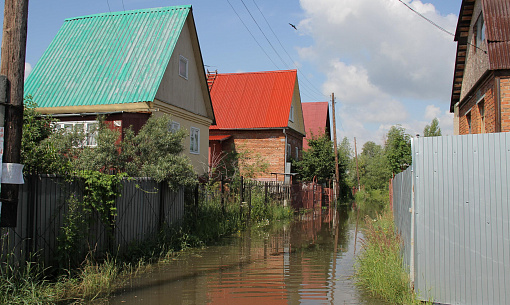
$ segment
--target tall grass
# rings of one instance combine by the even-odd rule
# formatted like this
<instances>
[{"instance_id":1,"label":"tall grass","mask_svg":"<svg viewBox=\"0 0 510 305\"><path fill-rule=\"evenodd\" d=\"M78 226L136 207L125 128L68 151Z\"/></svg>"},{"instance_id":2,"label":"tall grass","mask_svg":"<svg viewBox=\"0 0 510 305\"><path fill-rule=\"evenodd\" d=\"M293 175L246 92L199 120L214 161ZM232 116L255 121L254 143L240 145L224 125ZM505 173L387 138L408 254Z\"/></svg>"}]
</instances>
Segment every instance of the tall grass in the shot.
<instances>
[{"instance_id":1,"label":"tall grass","mask_svg":"<svg viewBox=\"0 0 510 305\"><path fill-rule=\"evenodd\" d=\"M386 300L392 304L422 304L416 299L416 295L410 286L410 282L408 274L405 269L400 252L401 246L401 239L395 232L393 217L391 211L386 211L374 219L366 216L363 232L362 247L362 251L356 259L355 270L355 276L356 284L373 295Z\"/></svg>"}]
</instances>

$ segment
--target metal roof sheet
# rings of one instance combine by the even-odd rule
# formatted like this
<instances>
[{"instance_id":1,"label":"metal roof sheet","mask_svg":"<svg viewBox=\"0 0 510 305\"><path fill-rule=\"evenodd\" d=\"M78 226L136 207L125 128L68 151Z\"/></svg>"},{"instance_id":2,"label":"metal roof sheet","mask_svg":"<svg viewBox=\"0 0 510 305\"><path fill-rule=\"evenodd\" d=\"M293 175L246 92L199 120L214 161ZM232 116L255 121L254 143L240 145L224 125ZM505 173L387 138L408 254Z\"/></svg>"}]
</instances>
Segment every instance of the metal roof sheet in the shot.
<instances>
[{"instance_id":1,"label":"metal roof sheet","mask_svg":"<svg viewBox=\"0 0 510 305\"><path fill-rule=\"evenodd\" d=\"M289 117L295 85L297 80L297 70L281 70L279 71L273 71L242 73L217 74L216 78L211 88L211 97L216 119L216 125L211 126L210 129L241 129L264 128L277 128L288 127L289 123Z\"/></svg>"},{"instance_id":2,"label":"metal roof sheet","mask_svg":"<svg viewBox=\"0 0 510 305\"><path fill-rule=\"evenodd\" d=\"M308 143L308 139L312 138L312 136L319 136L323 135L326 129L329 125L329 102L308 102L302 104L303 115L306 133L306 136L303 142L303 149L305 150L309 148Z\"/></svg>"},{"instance_id":3,"label":"metal roof sheet","mask_svg":"<svg viewBox=\"0 0 510 305\"><path fill-rule=\"evenodd\" d=\"M188 5L98 14L67 19L39 61L25 81L25 94L31 94L39 107L75 106L90 105L113 104L153 101L181 31L192 8Z\"/></svg>"}]
</instances>

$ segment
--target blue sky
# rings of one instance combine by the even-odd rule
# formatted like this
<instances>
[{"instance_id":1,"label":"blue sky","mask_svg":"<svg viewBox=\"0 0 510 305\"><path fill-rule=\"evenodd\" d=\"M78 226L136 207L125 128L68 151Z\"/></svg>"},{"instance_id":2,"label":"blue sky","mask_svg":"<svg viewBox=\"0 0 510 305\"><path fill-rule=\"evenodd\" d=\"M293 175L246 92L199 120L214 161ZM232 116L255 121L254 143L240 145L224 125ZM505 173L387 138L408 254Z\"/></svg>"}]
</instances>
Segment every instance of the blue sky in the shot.
<instances>
[{"instance_id":1,"label":"blue sky","mask_svg":"<svg viewBox=\"0 0 510 305\"><path fill-rule=\"evenodd\" d=\"M452 37L434 27L407 8L398 0L221 0L214 1L104 0L71 1L67 0L30 1L27 43L27 74L34 67L66 18L106 12L188 4L192 5L204 62L208 69L220 72L260 71L298 68L302 102L327 101L333 91L337 99L337 117L339 138L346 136L352 141L354 136L361 143L371 140L381 144L388 129L395 124L402 124L410 134L422 133L423 127L438 116L444 134L453 134L452 116L448 114L456 46ZM454 32L461 0L402 0L409 5L447 30ZM297 31L288 24L296 25Z\"/></svg>"}]
</instances>

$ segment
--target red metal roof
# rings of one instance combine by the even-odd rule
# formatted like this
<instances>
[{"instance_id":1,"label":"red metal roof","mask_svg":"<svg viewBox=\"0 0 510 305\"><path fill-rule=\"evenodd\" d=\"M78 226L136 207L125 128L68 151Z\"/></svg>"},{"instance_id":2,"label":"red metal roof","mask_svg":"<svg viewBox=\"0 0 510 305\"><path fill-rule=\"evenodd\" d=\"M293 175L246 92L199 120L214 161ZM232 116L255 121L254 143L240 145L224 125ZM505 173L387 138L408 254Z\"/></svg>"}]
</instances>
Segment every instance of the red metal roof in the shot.
<instances>
[{"instance_id":1,"label":"red metal roof","mask_svg":"<svg viewBox=\"0 0 510 305\"><path fill-rule=\"evenodd\" d=\"M328 102L310 102L306 103L302 103L303 115L306 133L303 144L303 149L305 150L309 148L308 143L308 139L312 138L312 136L318 136L323 135L325 130L329 129L329 106Z\"/></svg>"},{"instance_id":2,"label":"red metal roof","mask_svg":"<svg viewBox=\"0 0 510 305\"><path fill-rule=\"evenodd\" d=\"M220 142L228 139L232 136L230 135L210 135L209 137L209 141L220 141Z\"/></svg>"},{"instance_id":3,"label":"red metal roof","mask_svg":"<svg viewBox=\"0 0 510 305\"><path fill-rule=\"evenodd\" d=\"M276 128L287 127L292 100L297 79L297 70L282 70L280 71L273 71L242 73L237 73L217 74L210 92L211 97L216 119L216 125L212 125L209 129L241 129L264 128Z\"/></svg>"}]
</instances>

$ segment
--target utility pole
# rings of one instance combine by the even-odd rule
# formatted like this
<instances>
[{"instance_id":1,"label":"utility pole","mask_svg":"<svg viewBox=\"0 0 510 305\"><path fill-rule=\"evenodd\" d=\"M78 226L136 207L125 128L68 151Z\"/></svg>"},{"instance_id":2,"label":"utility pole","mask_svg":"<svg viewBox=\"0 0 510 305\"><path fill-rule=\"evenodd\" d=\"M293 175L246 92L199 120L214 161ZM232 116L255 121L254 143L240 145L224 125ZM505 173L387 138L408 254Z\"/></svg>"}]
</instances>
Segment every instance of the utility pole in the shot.
<instances>
[{"instance_id":1,"label":"utility pole","mask_svg":"<svg viewBox=\"0 0 510 305\"><path fill-rule=\"evenodd\" d=\"M356 141L356 137L354 137L355 152L356 168L357 177L358 187L358 192L360 189L360 181L359 174L358 161L357 150Z\"/></svg>"},{"instance_id":2,"label":"utility pole","mask_svg":"<svg viewBox=\"0 0 510 305\"><path fill-rule=\"evenodd\" d=\"M339 181L339 172L338 159L337 144L336 125L336 121L335 102L334 93L332 93L332 108L333 128L334 147L335 163L335 175L336 191L335 195L337 200L338 200L340 194Z\"/></svg>"},{"instance_id":3,"label":"utility pole","mask_svg":"<svg viewBox=\"0 0 510 305\"><path fill-rule=\"evenodd\" d=\"M5 0L4 5L4 12L3 35L1 49L1 55L0 74L7 77L5 102L1 105L5 112L5 121L0 122L0 127L4 127L4 133L5 135L3 151L3 169L9 170L13 168L19 169L23 118L24 75L26 48L28 5L29 0ZM1 207L0 226L5 227L16 227L17 219L17 212L19 189L19 184L3 183L8 181L2 181L0 197Z\"/></svg>"}]
</instances>

